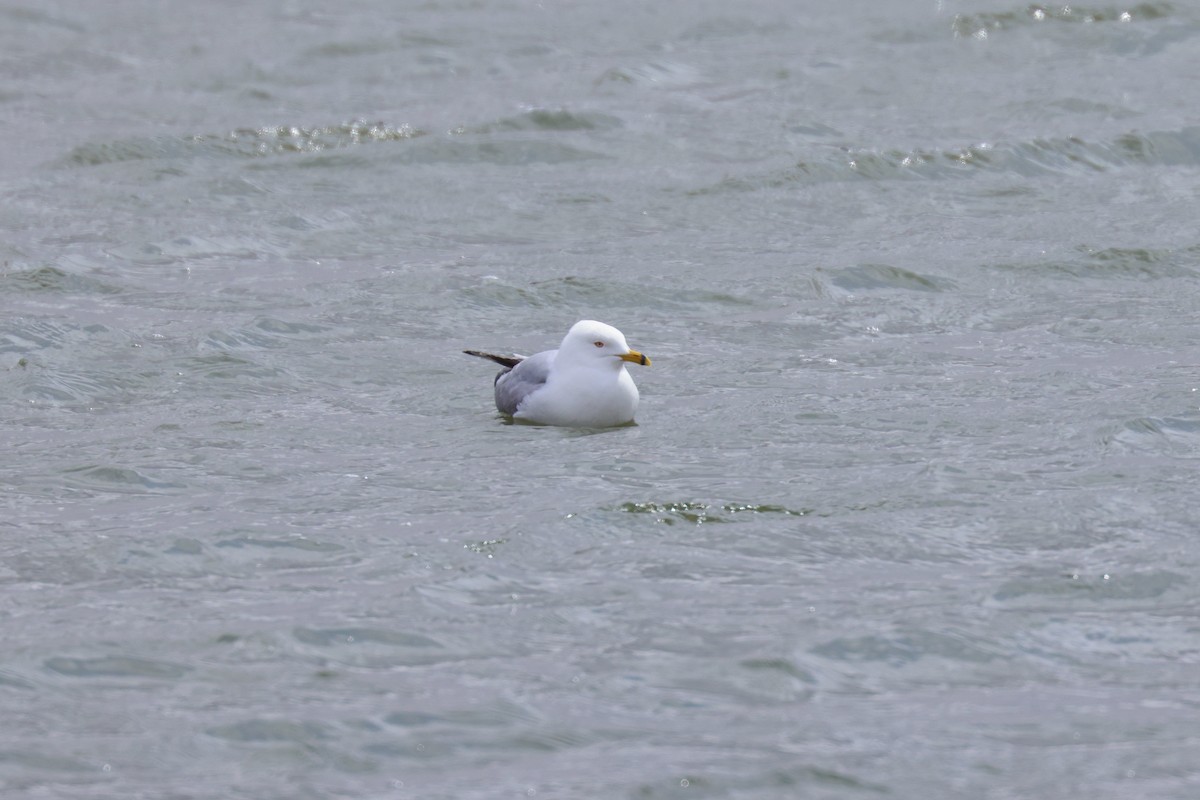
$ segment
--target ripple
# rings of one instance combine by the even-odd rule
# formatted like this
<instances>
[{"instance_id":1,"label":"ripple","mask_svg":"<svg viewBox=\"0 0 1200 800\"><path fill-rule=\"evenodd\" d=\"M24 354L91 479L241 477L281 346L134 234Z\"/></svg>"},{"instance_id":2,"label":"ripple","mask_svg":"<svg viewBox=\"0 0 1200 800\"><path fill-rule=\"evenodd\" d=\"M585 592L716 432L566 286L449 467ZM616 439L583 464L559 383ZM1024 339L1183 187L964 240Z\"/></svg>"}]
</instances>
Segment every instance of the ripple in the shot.
<instances>
[{"instance_id":1,"label":"ripple","mask_svg":"<svg viewBox=\"0 0 1200 800\"><path fill-rule=\"evenodd\" d=\"M573 112L563 109L533 109L518 115L504 118L492 123L459 129L463 132L476 133L489 133L511 131L579 131L610 130L624 127L621 118L601 113Z\"/></svg>"},{"instance_id":2,"label":"ripple","mask_svg":"<svg viewBox=\"0 0 1200 800\"><path fill-rule=\"evenodd\" d=\"M387 715L384 719L385 724L400 727L421 727L444 722L445 718L441 716L426 713L416 712L395 712Z\"/></svg>"},{"instance_id":3,"label":"ripple","mask_svg":"<svg viewBox=\"0 0 1200 800\"><path fill-rule=\"evenodd\" d=\"M747 36L762 36L774 34L787 26L782 22L766 25L748 18L716 17L699 22L684 30L678 37L683 41L702 41Z\"/></svg>"},{"instance_id":4,"label":"ripple","mask_svg":"<svg viewBox=\"0 0 1200 800\"><path fill-rule=\"evenodd\" d=\"M316 628L298 627L292 632L296 639L304 643L327 647L343 646L358 644L374 644L397 648L443 648L442 644L433 639L422 635L374 628Z\"/></svg>"},{"instance_id":5,"label":"ripple","mask_svg":"<svg viewBox=\"0 0 1200 800\"><path fill-rule=\"evenodd\" d=\"M1129 23L1166 18L1174 15L1174 7L1168 2L1144 2L1133 6L1113 7L1097 7L1067 3L1051 6L1032 4L1022 11L986 12L956 15L952 24L953 34L959 37L986 38L987 33L1027 26L1058 23L1079 24L1112 23Z\"/></svg>"},{"instance_id":6,"label":"ripple","mask_svg":"<svg viewBox=\"0 0 1200 800\"><path fill-rule=\"evenodd\" d=\"M403 141L423 136L423 132L410 126L357 121L338 125L313 127L287 126L236 129L226 134L205 134L175 137L133 137L119 140L84 144L71 150L61 161L61 165L71 167L87 167L138 160L165 159L173 160L206 157L256 158L294 153L314 153L347 148L370 143Z\"/></svg>"},{"instance_id":7,"label":"ripple","mask_svg":"<svg viewBox=\"0 0 1200 800\"><path fill-rule=\"evenodd\" d=\"M0 669L0 687L4 687L18 689L34 689L35 685L31 682L20 676L6 670Z\"/></svg>"},{"instance_id":8,"label":"ripple","mask_svg":"<svg viewBox=\"0 0 1200 800\"><path fill-rule=\"evenodd\" d=\"M137 396L139 391L157 380L154 370L140 371L119 364L108 369L108 363L98 358L91 359L88 364L102 364L107 368L70 371L54 366L55 356L47 353L32 352L27 346L21 346L22 340L0 334L0 350L4 349L3 338L13 345L12 350L31 353L24 366L25 380L22 388L24 396L36 402L67 405L78 404L90 406L118 406ZM112 358L111 350L104 357Z\"/></svg>"},{"instance_id":9,"label":"ripple","mask_svg":"<svg viewBox=\"0 0 1200 800\"><path fill-rule=\"evenodd\" d=\"M611 308L625 310L632 306L651 304L658 309L675 309L708 308L713 305L747 308L754 306L754 301L705 288L694 289L675 287L657 289L629 281L599 281L573 276L515 284L497 280L486 280L462 287L458 292L462 303L478 308L556 308L578 306L594 310Z\"/></svg>"},{"instance_id":10,"label":"ripple","mask_svg":"<svg viewBox=\"0 0 1200 800\"><path fill-rule=\"evenodd\" d=\"M126 244L106 249L106 255L140 266L163 266L185 262L224 260L247 262L257 261L264 256L262 241L231 238L211 238L192 236L181 236L169 240Z\"/></svg>"},{"instance_id":11,"label":"ripple","mask_svg":"<svg viewBox=\"0 0 1200 800\"><path fill-rule=\"evenodd\" d=\"M304 743L328 739L331 735L328 726L308 721L298 722L286 720L253 719L237 723L211 728L207 731L211 736L232 741L249 743L260 742L283 742Z\"/></svg>"},{"instance_id":12,"label":"ripple","mask_svg":"<svg viewBox=\"0 0 1200 800\"><path fill-rule=\"evenodd\" d=\"M883 289L900 289L909 291L932 292L940 292L947 288L954 287L952 283L944 279L925 276L900 268L879 264L869 264L833 271L832 284L847 291L856 292Z\"/></svg>"},{"instance_id":13,"label":"ripple","mask_svg":"<svg viewBox=\"0 0 1200 800\"><path fill-rule=\"evenodd\" d=\"M94 772L96 767L65 756L30 751L8 750L0 750L0 764L4 764L31 769L39 771L75 773L87 773Z\"/></svg>"},{"instance_id":14,"label":"ripple","mask_svg":"<svg viewBox=\"0 0 1200 800\"><path fill-rule=\"evenodd\" d=\"M1111 248L1097 249L1083 245L1080 250L1086 257L1086 277L1135 278L1139 279L1173 277L1194 277L1197 273L1195 265L1200 252L1200 246L1175 250L1144 248Z\"/></svg>"},{"instance_id":15,"label":"ripple","mask_svg":"<svg viewBox=\"0 0 1200 800\"><path fill-rule=\"evenodd\" d=\"M634 514L645 514L653 516L654 522L671 525L681 522L698 525L703 524L735 522L734 517L742 515L744 520L759 515L804 516L812 512L808 510L797 511L782 506L765 504L742 504L730 503L714 506L706 503L694 502L627 502L618 506L617 510Z\"/></svg>"},{"instance_id":16,"label":"ripple","mask_svg":"<svg viewBox=\"0 0 1200 800\"><path fill-rule=\"evenodd\" d=\"M1192 416L1166 417L1151 417L1147 416L1128 420L1104 438L1105 442L1131 452L1155 452L1178 456L1190 456L1200 453L1200 420Z\"/></svg>"},{"instance_id":17,"label":"ripple","mask_svg":"<svg viewBox=\"0 0 1200 800\"><path fill-rule=\"evenodd\" d=\"M86 276L77 275L53 266L42 266L31 268L0 272L0 293L59 294L112 295L122 293L122 289L112 284Z\"/></svg>"},{"instance_id":18,"label":"ripple","mask_svg":"<svg viewBox=\"0 0 1200 800\"><path fill-rule=\"evenodd\" d=\"M1175 278L1194 278L1198 273L1196 265L1200 247L1189 247L1177 249L1131 248L1096 248L1086 245L1075 248L1081 257L1074 260L1032 261L986 265L990 268L1003 272L1022 273L1029 278L1062 276L1078 279L1118 280L1149 280Z\"/></svg>"},{"instance_id":19,"label":"ripple","mask_svg":"<svg viewBox=\"0 0 1200 800\"><path fill-rule=\"evenodd\" d=\"M79 329L76 325L62 324L51 320L41 319L24 319L11 322L0 327L0 351L28 353L36 350L63 349L70 338L79 334Z\"/></svg>"},{"instance_id":20,"label":"ripple","mask_svg":"<svg viewBox=\"0 0 1200 800\"><path fill-rule=\"evenodd\" d=\"M606 157L600 153L540 139L519 139L509 140L489 138L481 140L451 139L427 139L403 150L395 156L398 161L405 164L490 164L500 166L523 166L531 164L558 164L602 159Z\"/></svg>"},{"instance_id":21,"label":"ripple","mask_svg":"<svg viewBox=\"0 0 1200 800\"><path fill-rule=\"evenodd\" d=\"M272 317L258 317L250 326L227 330L210 332L205 339L205 344L225 351L244 350L265 350L278 349L298 340L306 340L318 335L326 333L329 329L319 324L294 322Z\"/></svg>"},{"instance_id":22,"label":"ripple","mask_svg":"<svg viewBox=\"0 0 1200 800\"><path fill-rule=\"evenodd\" d=\"M190 667L163 661L122 656L106 656L97 658L84 659L63 657L48 658L44 663L45 668L61 675L72 677L128 677L166 679L179 679L191 671Z\"/></svg>"},{"instance_id":23,"label":"ripple","mask_svg":"<svg viewBox=\"0 0 1200 800\"><path fill-rule=\"evenodd\" d=\"M657 61L633 66L614 68L606 71L597 79L596 84L621 83L669 89L679 89L691 87L707 82L707 78L697 69L686 64L670 61Z\"/></svg>"},{"instance_id":24,"label":"ripple","mask_svg":"<svg viewBox=\"0 0 1200 800\"><path fill-rule=\"evenodd\" d=\"M791 186L861 180L879 181L968 179L980 175L1012 175L1029 178L1057 175L1085 175L1133 166L1200 167L1200 127L1193 126L1174 131L1130 132L1106 141L1090 141L1077 137L1049 138L1007 143L980 143L945 149L877 149L827 146L803 157L788 169L765 174L726 178L719 183L689 191L689 195L704 195L732 191L753 191Z\"/></svg>"},{"instance_id":25,"label":"ripple","mask_svg":"<svg viewBox=\"0 0 1200 800\"><path fill-rule=\"evenodd\" d=\"M343 552L345 548L335 543L319 541L295 536L286 538L272 539L257 537L239 536L218 541L215 547L241 549L246 548L272 550L285 549L305 552L322 553Z\"/></svg>"},{"instance_id":26,"label":"ripple","mask_svg":"<svg viewBox=\"0 0 1200 800\"><path fill-rule=\"evenodd\" d=\"M63 471L67 483L76 488L99 492L133 493L142 494L167 494L187 488L185 484L155 479L135 469L110 465L87 465L68 469Z\"/></svg>"},{"instance_id":27,"label":"ripple","mask_svg":"<svg viewBox=\"0 0 1200 800\"><path fill-rule=\"evenodd\" d=\"M810 649L812 653L838 661L851 662L883 663L893 667L905 666L927 657L938 657L960 662L983 663L992 661L998 657L991 649L972 643L963 637L925 630L917 630L893 635L868 635L857 637L838 637Z\"/></svg>"},{"instance_id":28,"label":"ripple","mask_svg":"<svg viewBox=\"0 0 1200 800\"><path fill-rule=\"evenodd\" d=\"M257 392L264 393L275 391L262 383L284 376L284 371L263 365L225 350L229 342L222 333L218 332L209 335L205 342L208 346L222 349L210 355L192 357L182 360L179 365L179 371L184 374L201 377L208 380L242 382Z\"/></svg>"},{"instance_id":29,"label":"ripple","mask_svg":"<svg viewBox=\"0 0 1200 800\"><path fill-rule=\"evenodd\" d=\"M1176 587L1187 584L1188 580L1180 574L1164 571L1149 571L1124 574L1098 574L1066 573L1035 575L1015 579L1002 584L994 593L991 599L1006 606L1027 607L1052 603L1055 609L1082 605L1095 607L1099 604L1114 601L1148 601L1159 602L1163 596Z\"/></svg>"},{"instance_id":30,"label":"ripple","mask_svg":"<svg viewBox=\"0 0 1200 800\"><path fill-rule=\"evenodd\" d=\"M4 18L14 25L22 25L30 28L45 27L54 28L82 34L86 32L86 28L76 21L28 8L12 7L14 8L0 8L0 18Z\"/></svg>"}]
</instances>

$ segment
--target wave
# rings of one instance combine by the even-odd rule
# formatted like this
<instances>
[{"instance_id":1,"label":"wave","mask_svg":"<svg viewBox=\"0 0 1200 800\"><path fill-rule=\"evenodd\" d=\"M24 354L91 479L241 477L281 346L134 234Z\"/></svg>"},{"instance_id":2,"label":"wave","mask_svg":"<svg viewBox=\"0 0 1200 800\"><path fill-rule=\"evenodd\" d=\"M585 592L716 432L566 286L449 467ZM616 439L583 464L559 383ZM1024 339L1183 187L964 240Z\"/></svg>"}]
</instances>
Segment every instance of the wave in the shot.
<instances>
[{"instance_id":1,"label":"wave","mask_svg":"<svg viewBox=\"0 0 1200 800\"><path fill-rule=\"evenodd\" d=\"M690 194L706 194L724 190L752 190L790 185L863 180L878 181L964 179L987 174L1008 174L1026 177L1098 173L1135 166L1200 167L1200 127L1192 126L1176 131L1130 132L1106 141L1089 141L1076 137L1049 138L1004 144L982 143L947 149L878 150L837 147L812 157L802 158L789 168L762 175L727 178L715 185L695 190Z\"/></svg>"},{"instance_id":2,"label":"wave","mask_svg":"<svg viewBox=\"0 0 1200 800\"><path fill-rule=\"evenodd\" d=\"M255 158L291 153L314 153L347 148L370 143L402 141L424 136L424 132L410 126L357 121L338 125L311 127L283 126L237 129L224 134L206 134L187 136L135 137L113 141L88 143L72 149L63 160L65 166L90 166L136 160L191 158L205 156Z\"/></svg>"}]
</instances>

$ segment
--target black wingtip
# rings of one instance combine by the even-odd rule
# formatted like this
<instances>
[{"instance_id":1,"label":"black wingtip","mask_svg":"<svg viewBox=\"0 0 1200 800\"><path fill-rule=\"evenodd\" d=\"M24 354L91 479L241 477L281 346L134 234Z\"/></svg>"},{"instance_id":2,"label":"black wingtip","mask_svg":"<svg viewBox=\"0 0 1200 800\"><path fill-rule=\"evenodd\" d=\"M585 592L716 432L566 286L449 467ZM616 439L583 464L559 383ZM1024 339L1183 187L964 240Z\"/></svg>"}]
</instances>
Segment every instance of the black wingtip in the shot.
<instances>
[{"instance_id":1,"label":"black wingtip","mask_svg":"<svg viewBox=\"0 0 1200 800\"><path fill-rule=\"evenodd\" d=\"M474 350L464 350L462 353L489 360L506 367L511 368L515 366L524 359L520 357L506 356Z\"/></svg>"}]
</instances>

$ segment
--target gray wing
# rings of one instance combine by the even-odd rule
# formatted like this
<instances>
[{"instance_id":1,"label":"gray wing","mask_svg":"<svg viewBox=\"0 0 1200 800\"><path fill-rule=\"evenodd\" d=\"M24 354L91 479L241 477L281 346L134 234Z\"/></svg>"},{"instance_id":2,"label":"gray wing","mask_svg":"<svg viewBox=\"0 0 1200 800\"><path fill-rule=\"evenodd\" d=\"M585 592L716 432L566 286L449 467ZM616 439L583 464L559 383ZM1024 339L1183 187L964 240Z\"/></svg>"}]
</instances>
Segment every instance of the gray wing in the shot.
<instances>
[{"instance_id":1,"label":"gray wing","mask_svg":"<svg viewBox=\"0 0 1200 800\"><path fill-rule=\"evenodd\" d=\"M557 350L541 352L522 360L509 370L502 371L497 377L495 383L495 399L498 410L505 414L512 415L516 413L521 402L530 394L543 386L546 382Z\"/></svg>"}]
</instances>

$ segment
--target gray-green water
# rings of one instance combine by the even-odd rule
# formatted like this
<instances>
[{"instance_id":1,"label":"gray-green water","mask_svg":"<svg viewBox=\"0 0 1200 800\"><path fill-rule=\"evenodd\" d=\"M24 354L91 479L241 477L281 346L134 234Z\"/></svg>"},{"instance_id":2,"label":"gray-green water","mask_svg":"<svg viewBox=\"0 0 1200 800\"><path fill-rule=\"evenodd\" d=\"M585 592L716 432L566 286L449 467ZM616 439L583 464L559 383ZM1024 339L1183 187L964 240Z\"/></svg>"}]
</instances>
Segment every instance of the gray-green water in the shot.
<instances>
[{"instance_id":1,"label":"gray-green water","mask_svg":"<svg viewBox=\"0 0 1200 800\"><path fill-rule=\"evenodd\" d=\"M991 2L711 3L83 3L0 6L0 446L0 788L5 798L856 798L1194 798L1200 790L1200 643L1196 471L1200 455L1197 192L1200 182L1200 9L1189 3L1049 7ZM503 424L491 406L491 366L459 354L465 346L529 352L550 346L581 316L614 323L655 365L633 372L643 394L638 426L599 433Z\"/></svg>"}]
</instances>

